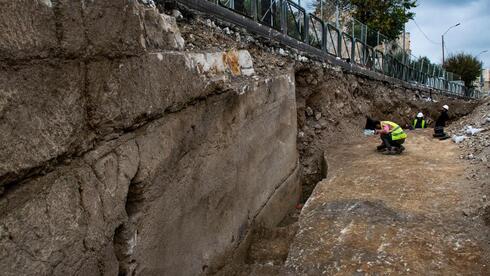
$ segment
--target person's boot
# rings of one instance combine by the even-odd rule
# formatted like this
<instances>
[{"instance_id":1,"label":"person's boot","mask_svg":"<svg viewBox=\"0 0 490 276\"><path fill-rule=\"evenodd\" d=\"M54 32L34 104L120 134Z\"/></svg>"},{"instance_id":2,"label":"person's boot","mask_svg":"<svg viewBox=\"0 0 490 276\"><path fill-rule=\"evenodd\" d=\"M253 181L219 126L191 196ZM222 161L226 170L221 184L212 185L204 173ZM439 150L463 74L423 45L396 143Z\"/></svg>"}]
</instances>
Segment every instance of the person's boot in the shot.
<instances>
[{"instance_id":1,"label":"person's boot","mask_svg":"<svg viewBox=\"0 0 490 276\"><path fill-rule=\"evenodd\" d=\"M380 144L382 145L377 146L377 151L381 151L380 152L386 149L387 148L385 144Z\"/></svg>"},{"instance_id":2,"label":"person's boot","mask_svg":"<svg viewBox=\"0 0 490 276\"><path fill-rule=\"evenodd\" d=\"M393 147L388 147L381 153L385 155L390 155L394 154Z\"/></svg>"}]
</instances>

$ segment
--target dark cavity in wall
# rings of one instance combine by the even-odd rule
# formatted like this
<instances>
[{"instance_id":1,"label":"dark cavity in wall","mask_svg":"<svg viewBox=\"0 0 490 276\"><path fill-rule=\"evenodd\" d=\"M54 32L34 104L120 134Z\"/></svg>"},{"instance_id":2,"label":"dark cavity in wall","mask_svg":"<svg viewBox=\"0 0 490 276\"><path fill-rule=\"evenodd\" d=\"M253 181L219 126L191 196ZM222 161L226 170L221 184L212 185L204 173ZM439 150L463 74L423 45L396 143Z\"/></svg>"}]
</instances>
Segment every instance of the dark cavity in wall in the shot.
<instances>
[{"instance_id":1,"label":"dark cavity in wall","mask_svg":"<svg viewBox=\"0 0 490 276\"><path fill-rule=\"evenodd\" d=\"M133 180L130 184L127 197L126 206L125 206L128 219L127 221L123 223L116 229L114 237L114 250L119 263L119 275L122 276L136 275L137 264L133 256L138 234L137 223L138 215L142 208L144 197L143 198L144 183L135 183Z\"/></svg>"}]
</instances>

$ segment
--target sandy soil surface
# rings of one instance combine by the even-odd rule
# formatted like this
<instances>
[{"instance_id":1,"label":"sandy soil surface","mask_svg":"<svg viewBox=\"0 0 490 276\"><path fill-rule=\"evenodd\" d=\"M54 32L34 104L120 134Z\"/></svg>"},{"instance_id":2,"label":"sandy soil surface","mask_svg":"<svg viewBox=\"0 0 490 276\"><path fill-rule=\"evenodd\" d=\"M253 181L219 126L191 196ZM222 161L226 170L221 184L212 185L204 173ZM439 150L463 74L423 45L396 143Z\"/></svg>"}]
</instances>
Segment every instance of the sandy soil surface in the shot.
<instances>
[{"instance_id":1,"label":"sandy soil surface","mask_svg":"<svg viewBox=\"0 0 490 276\"><path fill-rule=\"evenodd\" d=\"M460 151L452 141L433 140L431 130L409 132L405 153L399 156L385 156L374 151L379 142L377 137L366 138L355 145L342 145L328 150L329 176L319 184L303 209L299 222L299 230L290 249L285 267L295 275L387 275L490 275L490 254L488 236L488 229L479 217L468 216L466 210L481 200L481 184L467 178L469 161L460 159Z\"/></svg>"}]
</instances>

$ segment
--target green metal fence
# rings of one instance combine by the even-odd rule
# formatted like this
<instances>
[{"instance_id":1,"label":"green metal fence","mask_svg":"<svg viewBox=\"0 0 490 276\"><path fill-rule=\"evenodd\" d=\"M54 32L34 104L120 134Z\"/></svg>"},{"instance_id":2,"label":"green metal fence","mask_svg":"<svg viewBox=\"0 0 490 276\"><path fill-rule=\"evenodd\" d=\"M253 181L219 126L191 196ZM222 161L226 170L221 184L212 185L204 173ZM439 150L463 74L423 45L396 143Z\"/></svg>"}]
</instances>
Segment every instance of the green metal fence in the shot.
<instances>
[{"instance_id":1,"label":"green metal fence","mask_svg":"<svg viewBox=\"0 0 490 276\"><path fill-rule=\"evenodd\" d=\"M418 59L406 51L396 41L390 40L379 32L354 19L342 19L337 23L324 21L313 14L309 13L301 6L290 0L202 0L212 2L232 10L260 23L275 29L290 37L319 49L329 54L376 72L411 83L416 84L443 91L447 94L457 96L475 98L480 98L481 92L474 90L466 90L458 75L445 71L442 67L428 63Z\"/></svg>"}]
</instances>

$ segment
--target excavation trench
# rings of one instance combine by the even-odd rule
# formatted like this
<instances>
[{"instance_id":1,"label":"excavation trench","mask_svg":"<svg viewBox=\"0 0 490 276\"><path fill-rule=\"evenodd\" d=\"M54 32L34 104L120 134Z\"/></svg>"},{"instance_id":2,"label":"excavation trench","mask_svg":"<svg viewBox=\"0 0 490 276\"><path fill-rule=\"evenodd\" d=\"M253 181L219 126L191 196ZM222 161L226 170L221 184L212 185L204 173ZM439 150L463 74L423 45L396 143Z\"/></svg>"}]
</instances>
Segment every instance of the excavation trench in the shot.
<instances>
[{"instance_id":1,"label":"excavation trench","mask_svg":"<svg viewBox=\"0 0 490 276\"><path fill-rule=\"evenodd\" d=\"M366 117L385 118L398 122L405 127L416 112L423 111L430 118L436 118L437 103L426 100L427 95L406 91L396 87L390 88L381 86L376 82L329 69L315 69L298 66L295 73L296 87L297 125L297 148L299 155L301 173L300 182L302 192L296 208L288 213L276 227L256 227L245 243L247 248L243 262L227 265L217 275L284 275L293 271L291 263L291 250L297 250L297 244L301 244L301 238L297 237L299 226L298 220L304 204L309 205L309 200L317 185L325 182L333 166L335 170L351 161L355 161L356 157L349 154L349 149L356 151L358 147L372 148L361 136ZM473 105L469 103L451 101L454 108L453 116L456 117L467 114L472 110ZM382 209L389 213L389 209L380 202L367 200L361 205L374 212L366 217L378 213L383 216ZM338 147L344 149L343 156L338 154ZM349 192L349 188L345 188L345 192Z\"/></svg>"},{"instance_id":2,"label":"excavation trench","mask_svg":"<svg viewBox=\"0 0 490 276\"><path fill-rule=\"evenodd\" d=\"M451 113L458 116L470 110L473 104L435 94L437 102L429 100L427 92L388 84L336 68L291 49L284 49L268 37L258 37L230 24L217 26L216 20L188 11L159 11L147 1L108 1L9 1L2 10L1 25L6 27L7 39L0 54L1 105L0 132L0 185L10 183L4 192L0 186L0 252L6 252L0 259L0 270L6 275L193 275L219 273L224 275L245 274L280 275L290 259L303 213L302 204L308 205L330 167L338 161L324 162L338 145L354 141L360 134L366 115L392 120L404 125L420 110L433 120L442 101L451 106ZM376 210L384 205L363 204ZM229 255L240 262L229 262ZM39 20L22 20L33 16Z\"/></svg>"}]
</instances>

